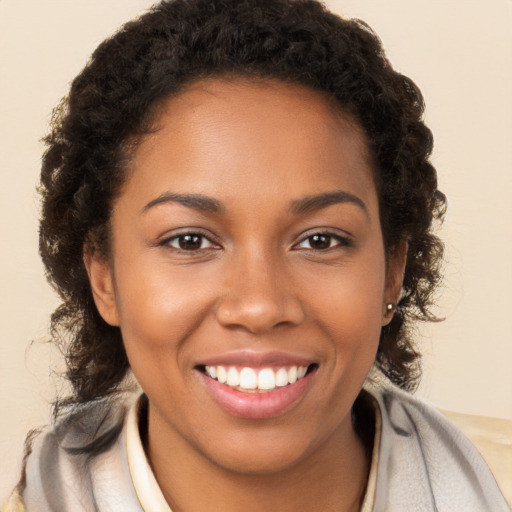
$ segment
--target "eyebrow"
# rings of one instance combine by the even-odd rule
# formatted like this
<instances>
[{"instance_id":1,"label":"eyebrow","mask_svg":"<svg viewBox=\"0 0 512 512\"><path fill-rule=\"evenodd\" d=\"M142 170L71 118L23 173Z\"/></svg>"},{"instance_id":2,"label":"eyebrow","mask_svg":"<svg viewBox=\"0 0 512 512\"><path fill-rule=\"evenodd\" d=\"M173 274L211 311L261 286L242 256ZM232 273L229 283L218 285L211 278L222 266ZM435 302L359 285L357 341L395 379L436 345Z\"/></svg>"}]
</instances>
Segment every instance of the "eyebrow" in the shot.
<instances>
[{"instance_id":1,"label":"eyebrow","mask_svg":"<svg viewBox=\"0 0 512 512\"><path fill-rule=\"evenodd\" d=\"M219 201L206 195L198 194L183 194L179 193L165 192L145 205L142 211L143 214L150 209L158 205L168 203L178 203L190 208L209 213L219 213L225 210Z\"/></svg>"},{"instance_id":2,"label":"eyebrow","mask_svg":"<svg viewBox=\"0 0 512 512\"><path fill-rule=\"evenodd\" d=\"M302 214L317 211L332 205L347 203L353 204L363 210L366 215L369 215L368 209L363 201L358 197L350 193L340 190L336 190L336 191L324 193L317 195L307 196L292 202L291 211L295 214Z\"/></svg>"},{"instance_id":3,"label":"eyebrow","mask_svg":"<svg viewBox=\"0 0 512 512\"><path fill-rule=\"evenodd\" d=\"M292 213L297 215L314 212L335 204L351 203L363 210L366 215L368 215L368 211L364 202L358 197L350 193L340 190L324 193L317 195L313 195L292 201L290 209ZM145 205L142 211L143 214L157 205L176 202L190 208L209 213L223 213L225 209L221 202L211 197L201 194L188 194L165 192Z\"/></svg>"}]
</instances>

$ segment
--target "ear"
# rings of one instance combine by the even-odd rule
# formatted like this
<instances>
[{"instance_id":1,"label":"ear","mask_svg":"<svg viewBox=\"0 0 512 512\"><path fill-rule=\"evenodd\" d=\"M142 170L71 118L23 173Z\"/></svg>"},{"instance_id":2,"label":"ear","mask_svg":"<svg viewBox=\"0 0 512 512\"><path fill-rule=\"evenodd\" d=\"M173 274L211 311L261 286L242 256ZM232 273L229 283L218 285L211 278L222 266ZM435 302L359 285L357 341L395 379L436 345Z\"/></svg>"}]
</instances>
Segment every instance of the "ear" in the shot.
<instances>
[{"instance_id":1,"label":"ear","mask_svg":"<svg viewBox=\"0 0 512 512\"><path fill-rule=\"evenodd\" d=\"M408 251L408 244L404 239L394 247L388 259L386 273L386 282L384 294L383 314L382 325L387 325L392 319L398 302L400 298ZM392 309L388 309L388 305L392 305Z\"/></svg>"},{"instance_id":2,"label":"ear","mask_svg":"<svg viewBox=\"0 0 512 512\"><path fill-rule=\"evenodd\" d=\"M105 257L100 255L98 251L85 249L83 259L87 271L94 300L97 308L100 314L105 321L112 326L118 326L120 325L115 292L113 273L110 264Z\"/></svg>"}]
</instances>

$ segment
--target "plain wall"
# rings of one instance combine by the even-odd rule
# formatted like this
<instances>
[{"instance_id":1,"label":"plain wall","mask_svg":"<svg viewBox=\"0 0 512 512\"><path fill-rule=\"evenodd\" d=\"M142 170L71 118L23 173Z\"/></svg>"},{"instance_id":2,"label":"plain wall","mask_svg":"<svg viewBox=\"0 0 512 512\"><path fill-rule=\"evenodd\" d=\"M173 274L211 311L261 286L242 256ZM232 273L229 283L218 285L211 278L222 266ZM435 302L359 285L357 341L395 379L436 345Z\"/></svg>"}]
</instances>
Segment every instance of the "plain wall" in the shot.
<instances>
[{"instance_id":1,"label":"plain wall","mask_svg":"<svg viewBox=\"0 0 512 512\"><path fill-rule=\"evenodd\" d=\"M330 0L327 5L346 16L362 18L378 32L395 67L413 78L423 91L427 104L426 119L435 136L434 164L438 167L440 187L449 198L449 209L441 235L447 242L446 282L438 311L448 318L442 323L422 328L418 334L425 357L425 375L419 394L441 407L460 412L512 419L512 92L512 1L504 0L473 1L469 0ZM48 422L51 401L59 385L48 369L61 369L59 354L44 342L50 313L58 301L45 281L37 252L37 185L42 147L39 141L46 131L51 112L98 43L121 24L151 5L149 0L0 0L0 316L2 329L0 339L0 503L18 479L23 440L28 429Z\"/></svg>"}]
</instances>

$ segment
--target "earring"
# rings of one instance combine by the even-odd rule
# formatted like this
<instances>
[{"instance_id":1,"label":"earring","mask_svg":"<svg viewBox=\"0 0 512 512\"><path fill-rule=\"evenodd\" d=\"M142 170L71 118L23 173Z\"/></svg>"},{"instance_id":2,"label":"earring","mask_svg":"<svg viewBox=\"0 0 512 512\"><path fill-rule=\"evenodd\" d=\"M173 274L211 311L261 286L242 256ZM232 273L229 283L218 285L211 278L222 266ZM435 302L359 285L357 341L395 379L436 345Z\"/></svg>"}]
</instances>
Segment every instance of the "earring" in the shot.
<instances>
[{"instance_id":1,"label":"earring","mask_svg":"<svg viewBox=\"0 0 512 512\"><path fill-rule=\"evenodd\" d=\"M386 305L386 309L388 313L392 311L393 311L394 307L395 306L391 303L389 303Z\"/></svg>"}]
</instances>

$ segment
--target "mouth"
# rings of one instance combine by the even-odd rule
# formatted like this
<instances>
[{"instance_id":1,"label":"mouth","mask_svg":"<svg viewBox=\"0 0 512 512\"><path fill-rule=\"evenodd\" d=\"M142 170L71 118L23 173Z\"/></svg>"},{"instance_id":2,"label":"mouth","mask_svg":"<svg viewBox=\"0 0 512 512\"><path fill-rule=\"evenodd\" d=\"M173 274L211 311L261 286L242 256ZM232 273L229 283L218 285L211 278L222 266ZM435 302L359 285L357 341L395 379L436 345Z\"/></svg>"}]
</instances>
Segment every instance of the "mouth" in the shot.
<instances>
[{"instance_id":1,"label":"mouth","mask_svg":"<svg viewBox=\"0 0 512 512\"><path fill-rule=\"evenodd\" d=\"M255 368L247 366L240 367L225 365L204 365L197 367L202 373L219 383L241 392L250 393L265 393L294 384L316 369L317 365L314 363L306 366L301 365Z\"/></svg>"},{"instance_id":2,"label":"mouth","mask_svg":"<svg viewBox=\"0 0 512 512\"><path fill-rule=\"evenodd\" d=\"M209 364L196 366L210 395L217 404L226 412L236 417L248 419L268 419L284 414L299 402L307 393L313 381L313 377L318 368L318 364L302 362L300 364L276 365L263 365Z\"/></svg>"}]
</instances>

